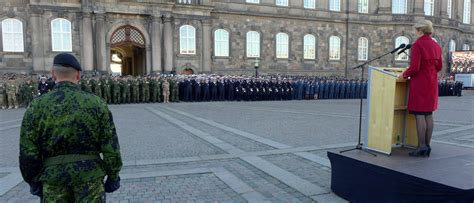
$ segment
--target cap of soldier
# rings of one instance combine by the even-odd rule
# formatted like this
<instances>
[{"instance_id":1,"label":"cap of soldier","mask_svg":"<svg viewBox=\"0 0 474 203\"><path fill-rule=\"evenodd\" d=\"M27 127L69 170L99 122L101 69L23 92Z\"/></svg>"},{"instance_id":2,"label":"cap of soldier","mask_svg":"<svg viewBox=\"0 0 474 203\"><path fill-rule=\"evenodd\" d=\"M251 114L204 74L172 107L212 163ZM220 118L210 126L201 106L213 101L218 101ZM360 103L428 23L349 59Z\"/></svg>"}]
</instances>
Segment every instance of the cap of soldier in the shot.
<instances>
[{"instance_id":1,"label":"cap of soldier","mask_svg":"<svg viewBox=\"0 0 474 203\"><path fill-rule=\"evenodd\" d=\"M57 55L56 55L54 59L53 64L56 65L64 66L73 68L78 71L82 71L82 69L79 63L76 58L72 55L67 53L61 53Z\"/></svg>"}]
</instances>

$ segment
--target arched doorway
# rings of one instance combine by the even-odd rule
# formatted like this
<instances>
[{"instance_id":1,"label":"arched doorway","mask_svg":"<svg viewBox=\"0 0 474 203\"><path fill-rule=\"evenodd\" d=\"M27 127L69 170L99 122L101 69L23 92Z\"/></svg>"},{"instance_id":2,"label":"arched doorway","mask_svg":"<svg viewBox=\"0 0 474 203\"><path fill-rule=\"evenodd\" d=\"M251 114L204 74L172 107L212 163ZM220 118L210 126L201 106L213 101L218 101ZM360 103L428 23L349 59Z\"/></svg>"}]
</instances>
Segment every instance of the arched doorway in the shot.
<instances>
[{"instance_id":1,"label":"arched doorway","mask_svg":"<svg viewBox=\"0 0 474 203\"><path fill-rule=\"evenodd\" d=\"M113 75L132 75L136 76L146 74L146 48L144 35L135 27L129 25L125 25L116 29L113 33L111 39L110 60L110 67Z\"/></svg>"}]
</instances>

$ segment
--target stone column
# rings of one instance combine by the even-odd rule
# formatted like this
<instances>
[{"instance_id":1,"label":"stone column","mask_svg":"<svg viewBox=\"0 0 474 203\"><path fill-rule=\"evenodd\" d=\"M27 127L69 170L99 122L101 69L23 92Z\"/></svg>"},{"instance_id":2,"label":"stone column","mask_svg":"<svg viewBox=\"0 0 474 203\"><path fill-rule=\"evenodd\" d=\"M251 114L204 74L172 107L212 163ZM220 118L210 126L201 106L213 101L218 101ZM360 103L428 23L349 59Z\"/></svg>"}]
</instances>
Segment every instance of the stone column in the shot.
<instances>
[{"instance_id":1,"label":"stone column","mask_svg":"<svg viewBox=\"0 0 474 203\"><path fill-rule=\"evenodd\" d=\"M171 20L171 15L167 14L169 15L164 16L164 66L164 71L168 73L172 71L173 67L174 56L173 55L174 52L173 47L173 28L171 24L172 18Z\"/></svg>"},{"instance_id":2,"label":"stone column","mask_svg":"<svg viewBox=\"0 0 474 203\"><path fill-rule=\"evenodd\" d=\"M93 39L92 24L91 13L87 12L83 12L85 13L82 13L82 39L83 45L81 46L82 48L82 64L83 71L90 72L92 72L94 67L93 59L94 55L93 56L94 51L93 44Z\"/></svg>"},{"instance_id":3,"label":"stone column","mask_svg":"<svg viewBox=\"0 0 474 203\"><path fill-rule=\"evenodd\" d=\"M151 46L152 52L151 56L152 60L152 66L151 71L154 72L160 72L164 71L162 67L161 52L161 26L162 22L160 16L152 16L151 19L151 38L150 36L151 42Z\"/></svg>"},{"instance_id":4,"label":"stone column","mask_svg":"<svg viewBox=\"0 0 474 203\"><path fill-rule=\"evenodd\" d=\"M152 72L152 49L151 45L147 46L146 47L146 51L145 55L146 61L145 60L146 64L146 74L151 74Z\"/></svg>"},{"instance_id":5,"label":"stone column","mask_svg":"<svg viewBox=\"0 0 474 203\"><path fill-rule=\"evenodd\" d=\"M206 73L211 72L211 21L209 20L202 20L202 56L202 64L202 68L201 66L202 71Z\"/></svg>"},{"instance_id":6,"label":"stone column","mask_svg":"<svg viewBox=\"0 0 474 203\"><path fill-rule=\"evenodd\" d=\"M35 72L39 72L48 71L45 66L44 55L44 49L43 32L41 24L42 20L42 11L37 10L33 10L30 19L31 32L36 34L31 34L32 40L32 51L33 67L33 71Z\"/></svg>"},{"instance_id":7,"label":"stone column","mask_svg":"<svg viewBox=\"0 0 474 203\"><path fill-rule=\"evenodd\" d=\"M95 16L96 21L95 22L95 37L96 45L95 43L96 65L96 70L102 72L106 72L107 70L106 64L107 64L106 42L105 23L105 14L103 13L97 13Z\"/></svg>"}]
</instances>

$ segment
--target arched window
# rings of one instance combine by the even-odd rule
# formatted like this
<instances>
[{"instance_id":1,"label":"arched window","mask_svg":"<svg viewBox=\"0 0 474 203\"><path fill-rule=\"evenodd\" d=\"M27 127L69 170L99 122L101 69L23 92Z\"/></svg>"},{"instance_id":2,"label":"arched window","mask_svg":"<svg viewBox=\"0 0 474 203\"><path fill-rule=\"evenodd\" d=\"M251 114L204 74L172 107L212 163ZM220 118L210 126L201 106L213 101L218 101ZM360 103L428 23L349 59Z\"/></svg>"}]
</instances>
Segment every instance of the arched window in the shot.
<instances>
[{"instance_id":1,"label":"arched window","mask_svg":"<svg viewBox=\"0 0 474 203\"><path fill-rule=\"evenodd\" d=\"M246 41L247 49L247 57L256 57L256 58L260 57L260 35L258 32L254 31L250 31L248 32L247 33Z\"/></svg>"},{"instance_id":2,"label":"arched window","mask_svg":"<svg viewBox=\"0 0 474 203\"><path fill-rule=\"evenodd\" d=\"M304 8L313 9L315 9L316 8L315 1L316 0L304 0Z\"/></svg>"},{"instance_id":3,"label":"arched window","mask_svg":"<svg viewBox=\"0 0 474 203\"><path fill-rule=\"evenodd\" d=\"M434 0L424 0L424 11L425 15L429 16L433 16L434 12Z\"/></svg>"},{"instance_id":4,"label":"arched window","mask_svg":"<svg viewBox=\"0 0 474 203\"><path fill-rule=\"evenodd\" d=\"M195 38L195 28L192 26L188 25L184 25L180 27L180 54L194 54L196 53Z\"/></svg>"},{"instance_id":5,"label":"arched window","mask_svg":"<svg viewBox=\"0 0 474 203\"><path fill-rule=\"evenodd\" d=\"M368 39L364 37L360 37L358 41L358 60L363 61L368 60Z\"/></svg>"},{"instance_id":6,"label":"arched window","mask_svg":"<svg viewBox=\"0 0 474 203\"><path fill-rule=\"evenodd\" d=\"M329 59L332 60L340 60L341 46L341 42L340 37L336 36L331 36L329 39Z\"/></svg>"},{"instance_id":7,"label":"arched window","mask_svg":"<svg viewBox=\"0 0 474 203\"><path fill-rule=\"evenodd\" d=\"M330 6L329 10L332 11L340 11L340 0L330 0Z\"/></svg>"},{"instance_id":8,"label":"arched window","mask_svg":"<svg viewBox=\"0 0 474 203\"><path fill-rule=\"evenodd\" d=\"M23 33L23 28L22 23L19 19L9 18L2 21L2 31L3 51L6 52L23 52L24 50Z\"/></svg>"},{"instance_id":9,"label":"arched window","mask_svg":"<svg viewBox=\"0 0 474 203\"><path fill-rule=\"evenodd\" d=\"M448 17L451 18L452 18L452 0L447 0L447 9Z\"/></svg>"},{"instance_id":10,"label":"arched window","mask_svg":"<svg viewBox=\"0 0 474 203\"><path fill-rule=\"evenodd\" d=\"M316 57L316 38L314 35L308 34L304 36L304 59L315 59Z\"/></svg>"},{"instance_id":11,"label":"arched window","mask_svg":"<svg viewBox=\"0 0 474 203\"><path fill-rule=\"evenodd\" d=\"M449 45L449 52L457 51L456 50L456 44L455 40L450 40Z\"/></svg>"},{"instance_id":12,"label":"arched window","mask_svg":"<svg viewBox=\"0 0 474 203\"><path fill-rule=\"evenodd\" d=\"M289 56L289 38L287 34L285 33L278 33L276 36L276 57L279 58L288 58Z\"/></svg>"},{"instance_id":13,"label":"arched window","mask_svg":"<svg viewBox=\"0 0 474 203\"><path fill-rule=\"evenodd\" d=\"M407 0L392 0L392 13L395 14L406 14L407 12Z\"/></svg>"},{"instance_id":14,"label":"arched window","mask_svg":"<svg viewBox=\"0 0 474 203\"><path fill-rule=\"evenodd\" d=\"M466 24L470 24L471 20L471 0L464 0L464 4L463 9L464 7L463 14L463 23Z\"/></svg>"},{"instance_id":15,"label":"arched window","mask_svg":"<svg viewBox=\"0 0 474 203\"><path fill-rule=\"evenodd\" d=\"M229 32L223 29L219 29L214 32L214 52L215 56L228 57L229 55Z\"/></svg>"},{"instance_id":16,"label":"arched window","mask_svg":"<svg viewBox=\"0 0 474 203\"><path fill-rule=\"evenodd\" d=\"M358 12L361 13L368 13L368 1L370 0L359 0L358 5Z\"/></svg>"},{"instance_id":17,"label":"arched window","mask_svg":"<svg viewBox=\"0 0 474 203\"><path fill-rule=\"evenodd\" d=\"M409 39L407 37L403 36L400 36L396 38L395 43L395 48L399 47L401 44L405 44L408 45L409 43ZM406 50L405 53L404 53L397 55L396 54L395 60L402 61L408 61L409 57L409 50Z\"/></svg>"},{"instance_id":18,"label":"arched window","mask_svg":"<svg viewBox=\"0 0 474 203\"><path fill-rule=\"evenodd\" d=\"M65 52L71 52L72 50L72 45L71 26L71 22L68 20L61 18L57 18L52 21L51 20L52 40L52 51Z\"/></svg>"},{"instance_id":19,"label":"arched window","mask_svg":"<svg viewBox=\"0 0 474 203\"><path fill-rule=\"evenodd\" d=\"M465 51L469 51L470 49L470 48L469 44L464 44L463 47L464 52Z\"/></svg>"}]
</instances>

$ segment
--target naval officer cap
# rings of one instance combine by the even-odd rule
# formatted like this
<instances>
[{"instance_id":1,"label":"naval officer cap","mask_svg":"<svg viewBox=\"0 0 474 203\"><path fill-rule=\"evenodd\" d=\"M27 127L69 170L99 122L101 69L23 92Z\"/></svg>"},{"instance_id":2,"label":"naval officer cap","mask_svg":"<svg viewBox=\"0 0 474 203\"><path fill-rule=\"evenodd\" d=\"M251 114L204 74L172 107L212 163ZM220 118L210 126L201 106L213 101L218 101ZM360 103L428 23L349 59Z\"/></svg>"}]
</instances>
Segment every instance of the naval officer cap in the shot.
<instances>
[{"instance_id":1,"label":"naval officer cap","mask_svg":"<svg viewBox=\"0 0 474 203\"><path fill-rule=\"evenodd\" d=\"M67 53L61 53L57 55L56 55L52 64L66 67L70 67L78 71L82 71L82 69L79 63L76 58L72 55Z\"/></svg>"}]
</instances>

